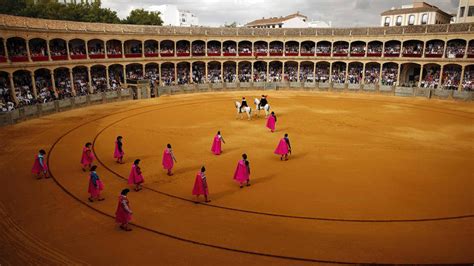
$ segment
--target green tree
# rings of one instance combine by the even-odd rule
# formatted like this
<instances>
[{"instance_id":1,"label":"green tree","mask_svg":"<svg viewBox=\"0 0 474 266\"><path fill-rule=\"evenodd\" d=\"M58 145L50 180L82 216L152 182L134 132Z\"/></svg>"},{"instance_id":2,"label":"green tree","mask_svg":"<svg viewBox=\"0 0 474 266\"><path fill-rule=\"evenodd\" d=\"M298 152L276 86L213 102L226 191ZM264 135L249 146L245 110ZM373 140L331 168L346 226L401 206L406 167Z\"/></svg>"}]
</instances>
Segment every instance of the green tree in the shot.
<instances>
[{"instance_id":1,"label":"green tree","mask_svg":"<svg viewBox=\"0 0 474 266\"><path fill-rule=\"evenodd\" d=\"M131 11L128 17L122 21L123 23L128 24L149 25L157 25L162 26L163 22L160 16L160 12L146 11L143 9L136 9Z\"/></svg>"},{"instance_id":2,"label":"green tree","mask_svg":"<svg viewBox=\"0 0 474 266\"><path fill-rule=\"evenodd\" d=\"M229 24L225 23L224 26L224 27L231 28L236 28L237 26L237 22L233 21L235 22L233 22Z\"/></svg>"},{"instance_id":3,"label":"green tree","mask_svg":"<svg viewBox=\"0 0 474 266\"><path fill-rule=\"evenodd\" d=\"M0 14L6 14L13 15L17 15L19 11L24 9L27 5L27 0L0 0Z\"/></svg>"}]
</instances>

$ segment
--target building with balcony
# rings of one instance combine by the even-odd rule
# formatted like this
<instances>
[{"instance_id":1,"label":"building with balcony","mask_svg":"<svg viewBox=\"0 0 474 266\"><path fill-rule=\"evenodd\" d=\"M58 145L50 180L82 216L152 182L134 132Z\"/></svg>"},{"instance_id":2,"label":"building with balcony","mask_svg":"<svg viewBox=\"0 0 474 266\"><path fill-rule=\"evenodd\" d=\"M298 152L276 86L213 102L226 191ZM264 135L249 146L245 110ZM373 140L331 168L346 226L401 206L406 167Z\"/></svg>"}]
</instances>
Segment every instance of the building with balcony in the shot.
<instances>
[{"instance_id":1,"label":"building with balcony","mask_svg":"<svg viewBox=\"0 0 474 266\"><path fill-rule=\"evenodd\" d=\"M456 22L461 23L470 23L474 22L474 0L459 0L459 6L457 15L456 20Z\"/></svg>"}]
</instances>

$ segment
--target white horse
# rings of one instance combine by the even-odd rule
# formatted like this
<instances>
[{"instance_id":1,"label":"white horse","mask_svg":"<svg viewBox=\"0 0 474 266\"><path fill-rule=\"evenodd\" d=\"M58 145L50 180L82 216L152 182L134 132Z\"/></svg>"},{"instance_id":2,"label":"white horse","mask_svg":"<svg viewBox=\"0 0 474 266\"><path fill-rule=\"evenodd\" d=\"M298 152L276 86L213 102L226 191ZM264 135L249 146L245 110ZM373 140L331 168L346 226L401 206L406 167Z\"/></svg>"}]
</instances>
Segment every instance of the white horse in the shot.
<instances>
[{"instance_id":1,"label":"white horse","mask_svg":"<svg viewBox=\"0 0 474 266\"><path fill-rule=\"evenodd\" d=\"M248 117L248 120L251 120L251 114L252 110L251 108L247 106L242 108L242 111L240 111L241 103L239 102L235 102L235 106L237 111L237 119L240 115L240 119L243 119L243 113L246 113Z\"/></svg>"},{"instance_id":2,"label":"white horse","mask_svg":"<svg viewBox=\"0 0 474 266\"><path fill-rule=\"evenodd\" d=\"M268 117L270 113L270 105L267 103L265 106L261 107L260 106L260 100L256 98L255 98L254 102L256 106L256 111L257 109L256 116L258 117L260 113L260 110L264 110L265 112L265 117Z\"/></svg>"}]
</instances>

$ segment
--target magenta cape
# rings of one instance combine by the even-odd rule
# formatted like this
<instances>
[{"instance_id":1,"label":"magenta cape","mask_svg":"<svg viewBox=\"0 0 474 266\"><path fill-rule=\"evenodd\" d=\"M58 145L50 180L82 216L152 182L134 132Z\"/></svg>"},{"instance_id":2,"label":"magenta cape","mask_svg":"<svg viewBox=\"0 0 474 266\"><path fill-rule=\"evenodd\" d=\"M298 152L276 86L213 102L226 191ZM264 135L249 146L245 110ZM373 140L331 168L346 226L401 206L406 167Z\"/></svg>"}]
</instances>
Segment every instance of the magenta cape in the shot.
<instances>
[{"instance_id":1,"label":"magenta cape","mask_svg":"<svg viewBox=\"0 0 474 266\"><path fill-rule=\"evenodd\" d=\"M163 155L162 164L164 169L171 170L173 168L174 164L172 156L168 149L166 148L163 153Z\"/></svg>"},{"instance_id":2,"label":"magenta cape","mask_svg":"<svg viewBox=\"0 0 474 266\"><path fill-rule=\"evenodd\" d=\"M90 193L91 197L93 197L94 198L99 196L101 191L104 189L104 185L99 178L96 182L98 186L96 188L93 184L92 179L91 177L89 181L88 193Z\"/></svg>"},{"instance_id":3,"label":"magenta cape","mask_svg":"<svg viewBox=\"0 0 474 266\"><path fill-rule=\"evenodd\" d=\"M234 180L235 180L240 183L247 182L245 181L249 180L249 174L247 170L248 170L245 164L244 160L240 160L238 163L236 170L234 174Z\"/></svg>"},{"instance_id":4,"label":"magenta cape","mask_svg":"<svg viewBox=\"0 0 474 266\"><path fill-rule=\"evenodd\" d=\"M95 158L95 157L93 153L89 148L85 147L83 149L81 160L81 164L84 166L91 165Z\"/></svg>"},{"instance_id":5,"label":"magenta cape","mask_svg":"<svg viewBox=\"0 0 474 266\"><path fill-rule=\"evenodd\" d=\"M132 219L132 215L126 211L121 202L123 198L124 199L125 198L127 202L127 205L130 209L130 205L128 199L127 200L123 195L119 196L117 209L115 215L116 213L116 222L119 223L123 224L127 223Z\"/></svg>"},{"instance_id":6,"label":"magenta cape","mask_svg":"<svg viewBox=\"0 0 474 266\"><path fill-rule=\"evenodd\" d=\"M32 173L37 174L41 173L42 172L46 172L48 171L48 167L46 163L46 158L43 158L43 163L44 167L42 167L39 161L38 155L36 155L33 167L32 168Z\"/></svg>"},{"instance_id":7,"label":"magenta cape","mask_svg":"<svg viewBox=\"0 0 474 266\"><path fill-rule=\"evenodd\" d=\"M135 164L134 164L131 169L131 171L128 180L128 184L140 184L144 182L144 179L141 172L137 167Z\"/></svg>"},{"instance_id":8,"label":"magenta cape","mask_svg":"<svg viewBox=\"0 0 474 266\"><path fill-rule=\"evenodd\" d=\"M124 156L124 153L122 148L122 152L119 151L118 144L116 140L115 145L114 158L120 158Z\"/></svg>"},{"instance_id":9,"label":"magenta cape","mask_svg":"<svg viewBox=\"0 0 474 266\"><path fill-rule=\"evenodd\" d=\"M201 172L198 172L196 176L196 177L193 190L192 193L194 195L206 195L206 197L209 193L208 189L207 182L202 179Z\"/></svg>"},{"instance_id":10,"label":"magenta cape","mask_svg":"<svg viewBox=\"0 0 474 266\"><path fill-rule=\"evenodd\" d=\"M270 129L272 132L275 131L275 126L276 122L275 121L275 117L272 115L270 115L267 120L267 122L266 127Z\"/></svg>"},{"instance_id":11,"label":"magenta cape","mask_svg":"<svg viewBox=\"0 0 474 266\"><path fill-rule=\"evenodd\" d=\"M222 153L221 144L221 138L220 140L219 135L217 135L214 137L213 144L211 150L215 155L220 155Z\"/></svg>"},{"instance_id":12,"label":"magenta cape","mask_svg":"<svg viewBox=\"0 0 474 266\"><path fill-rule=\"evenodd\" d=\"M279 143L277 147L274 152L275 154L282 155L288 154L289 150L288 145L285 140L286 139L282 138Z\"/></svg>"}]
</instances>

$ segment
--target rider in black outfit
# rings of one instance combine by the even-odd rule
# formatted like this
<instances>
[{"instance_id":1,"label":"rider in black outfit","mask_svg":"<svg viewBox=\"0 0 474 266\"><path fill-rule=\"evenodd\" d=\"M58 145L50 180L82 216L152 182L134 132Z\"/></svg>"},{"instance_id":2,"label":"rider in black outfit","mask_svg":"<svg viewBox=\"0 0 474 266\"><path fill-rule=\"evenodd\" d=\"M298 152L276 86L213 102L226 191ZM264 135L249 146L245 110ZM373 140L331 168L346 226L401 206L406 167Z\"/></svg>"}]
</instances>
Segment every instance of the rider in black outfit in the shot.
<instances>
[{"instance_id":1,"label":"rider in black outfit","mask_svg":"<svg viewBox=\"0 0 474 266\"><path fill-rule=\"evenodd\" d=\"M259 109L263 109L268 103L266 97L266 95L262 95L261 100L260 98Z\"/></svg>"},{"instance_id":2,"label":"rider in black outfit","mask_svg":"<svg viewBox=\"0 0 474 266\"><path fill-rule=\"evenodd\" d=\"M244 107L248 107L247 101L246 100L244 96L242 99L242 101L239 112L241 113L242 112L242 108Z\"/></svg>"}]
</instances>

